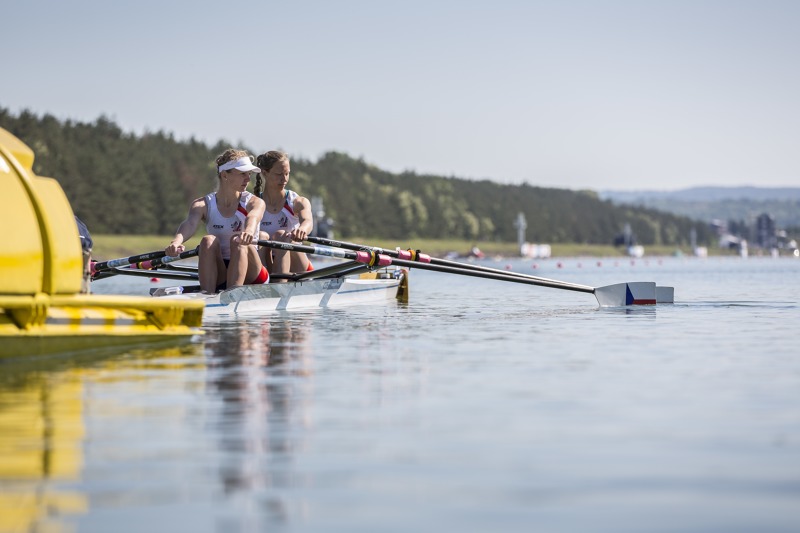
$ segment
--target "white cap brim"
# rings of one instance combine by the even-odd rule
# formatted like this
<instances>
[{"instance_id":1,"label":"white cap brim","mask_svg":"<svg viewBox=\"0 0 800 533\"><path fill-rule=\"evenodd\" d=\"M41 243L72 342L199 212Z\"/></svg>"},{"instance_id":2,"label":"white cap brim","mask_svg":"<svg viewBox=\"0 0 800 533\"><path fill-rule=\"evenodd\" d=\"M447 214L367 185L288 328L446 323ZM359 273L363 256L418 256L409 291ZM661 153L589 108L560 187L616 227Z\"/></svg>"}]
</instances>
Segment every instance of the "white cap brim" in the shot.
<instances>
[{"instance_id":1,"label":"white cap brim","mask_svg":"<svg viewBox=\"0 0 800 533\"><path fill-rule=\"evenodd\" d=\"M252 164L253 163L249 163L247 164L235 167L234 168L242 172L260 172L260 168L259 167Z\"/></svg>"},{"instance_id":2,"label":"white cap brim","mask_svg":"<svg viewBox=\"0 0 800 533\"><path fill-rule=\"evenodd\" d=\"M234 169L243 172L260 172L260 167L253 165L253 164L249 157L243 157L238 159L230 161L218 167L218 172L220 172Z\"/></svg>"}]
</instances>

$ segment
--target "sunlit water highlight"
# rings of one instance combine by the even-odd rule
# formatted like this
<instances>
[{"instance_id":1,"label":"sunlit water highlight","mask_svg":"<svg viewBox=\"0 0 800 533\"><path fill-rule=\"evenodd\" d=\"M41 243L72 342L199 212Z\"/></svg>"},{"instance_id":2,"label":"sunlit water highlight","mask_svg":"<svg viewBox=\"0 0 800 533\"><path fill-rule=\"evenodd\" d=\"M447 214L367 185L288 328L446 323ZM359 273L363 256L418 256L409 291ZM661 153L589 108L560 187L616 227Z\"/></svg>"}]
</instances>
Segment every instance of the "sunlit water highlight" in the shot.
<instances>
[{"instance_id":1,"label":"sunlit water highlight","mask_svg":"<svg viewBox=\"0 0 800 533\"><path fill-rule=\"evenodd\" d=\"M0 386L0 531L172 532L285 531L796 531L800 520L800 384L800 261L792 259L719 259L667 258L634 261L578 259L539 261L485 261L487 265L595 286L645 280L675 287L676 304L636 309L598 309L592 295L421 271L411 272L411 303L286 313L211 324L204 336L184 345L2 362ZM147 293L147 280L116 278L95 284L98 292Z\"/></svg>"}]
</instances>

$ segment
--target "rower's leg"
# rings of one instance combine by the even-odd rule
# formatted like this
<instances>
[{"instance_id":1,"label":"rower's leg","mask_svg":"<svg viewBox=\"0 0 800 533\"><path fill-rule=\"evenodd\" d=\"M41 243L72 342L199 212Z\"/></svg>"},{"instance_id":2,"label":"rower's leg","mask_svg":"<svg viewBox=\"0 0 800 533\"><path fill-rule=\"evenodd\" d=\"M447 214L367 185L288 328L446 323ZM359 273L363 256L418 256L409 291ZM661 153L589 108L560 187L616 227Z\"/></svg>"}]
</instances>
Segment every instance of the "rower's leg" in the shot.
<instances>
[{"instance_id":1,"label":"rower's leg","mask_svg":"<svg viewBox=\"0 0 800 533\"><path fill-rule=\"evenodd\" d=\"M266 267L269 272L274 272L274 268L272 254L272 249L268 247L264 246L262 247L258 247L258 253L262 264ZM259 234L259 240L270 240L270 235L266 232L261 231Z\"/></svg>"},{"instance_id":2,"label":"rower's leg","mask_svg":"<svg viewBox=\"0 0 800 533\"><path fill-rule=\"evenodd\" d=\"M252 284L259 276L263 268L259 252L255 246L247 246L247 267L245 279L245 284Z\"/></svg>"},{"instance_id":3,"label":"rower's leg","mask_svg":"<svg viewBox=\"0 0 800 533\"><path fill-rule=\"evenodd\" d=\"M217 286L225 280L226 269L222 257L218 239L212 235L206 235L201 239L199 247L198 274L202 292L215 293Z\"/></svg>"},{"instance_id":4,"label":"rower's leg","mask_svg":"<svg viewBox=\"0 0 800 533\"><path fill-rule=\"evenodd\" d=\"M291 272L296 273L301 273L307 271L310 264L307 254L300 252L291 252L290 256L291 258L290 262L291 264Z\"/></svg>"},{"instance_id":5,"label":"rower's leg","mask_svg":"<svg viewBox=\"0 0 800 533\"><path fill-rule=\"evenodd\" d=\"M260 262L254 247L241 244L239 235L234 235L230 241L230 260L227 271L227 289L239 286L244 285L249 269L248 263L255 262L259 262L258 269L260 272ZM254 248L252 256L249 253L249 248Z\"/></svg>"},{"instance_id":6,"label":"rower's leg","mask_svg":"<svg viewBox=\"0 0 800 533\"><path fill-rule=\"evenodd\" d=\"M273 267L270 272L273 274L285 274L290 272L291 266L291 258L289 252L285 250L273 249L272 252ZM278 241L291 242L291 238L288 233L283 230L280 230L274 233L273 240ZM275 282L281 282L286 280L275 280Z\"/></svg>"}]
</instances>

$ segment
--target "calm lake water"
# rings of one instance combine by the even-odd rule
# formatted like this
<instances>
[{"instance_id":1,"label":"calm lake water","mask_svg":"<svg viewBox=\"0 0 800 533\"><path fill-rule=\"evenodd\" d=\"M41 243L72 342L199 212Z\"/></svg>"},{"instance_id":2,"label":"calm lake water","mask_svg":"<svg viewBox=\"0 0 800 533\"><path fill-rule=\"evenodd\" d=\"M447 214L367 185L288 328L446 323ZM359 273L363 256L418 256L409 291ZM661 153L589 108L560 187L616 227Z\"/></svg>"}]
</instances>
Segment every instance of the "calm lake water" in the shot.
<instances>
[{"instance_id":1,"label":"calm lake water","mask_svg":"<svg viewBox=\"0 0 800 533\"><path fill-rule=\"evenodd\" d=\"M159 532L317 531L350 532L472 531L547 532L797 532L800 528L800 259L656 258L647 260L573 259L538 261L484 261L488 265L596 286L626 281L651 281L675 287L676 304L634 309L600 309L588 294L420 271L411 272L411 303L277 314L209 326L204 336L184 345L0 362L0 531ZM95 283L95 292L147 293L148 280L117 278Z\"/></svg>"}]
</instances>

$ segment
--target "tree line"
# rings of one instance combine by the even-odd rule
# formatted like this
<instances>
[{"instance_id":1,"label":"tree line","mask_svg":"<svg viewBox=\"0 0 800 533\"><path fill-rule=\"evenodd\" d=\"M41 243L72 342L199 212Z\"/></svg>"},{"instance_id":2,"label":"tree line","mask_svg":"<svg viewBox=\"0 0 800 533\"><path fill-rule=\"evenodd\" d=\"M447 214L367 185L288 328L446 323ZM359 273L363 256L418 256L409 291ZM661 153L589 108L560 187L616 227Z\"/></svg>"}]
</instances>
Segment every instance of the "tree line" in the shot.
<instances>
[{"instance_id":1,"label":"tree line","mask_svg":"<svg viewBox=\"0 0 800 533\"><path fill-rule=\"evenodd\" d=\"M511 185L408 172L392 173L343 153L330 151L314 161L293 157L290 187L306 197L318 196L323 199L326 215L334 219L337 236L395 239L424 238L516 242L517 232L514 223L520 211L526 217L529 242L611 244L628 223L639 245L687 245L693 228L696 232L698 244L711 244L715 238L712 229L702 222L640 206L615 205L610 201L600 199L596 192L537 187L527 184ZM34 173L58 179L76 213L93 232L112 234L172 234L185 215L190 201L214 189L216 182L214 158L232 144L222 140L211 146L195 139L177 140L172 134L161 131L139 135L127 133L106 116L91 123L59 119L47 114L40 116L27 110L15 115L0 106L0 125L30 146L35 152Z\"/></svg>"}]
</instances>

